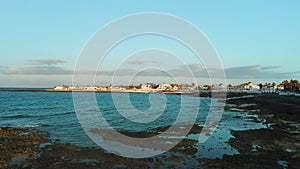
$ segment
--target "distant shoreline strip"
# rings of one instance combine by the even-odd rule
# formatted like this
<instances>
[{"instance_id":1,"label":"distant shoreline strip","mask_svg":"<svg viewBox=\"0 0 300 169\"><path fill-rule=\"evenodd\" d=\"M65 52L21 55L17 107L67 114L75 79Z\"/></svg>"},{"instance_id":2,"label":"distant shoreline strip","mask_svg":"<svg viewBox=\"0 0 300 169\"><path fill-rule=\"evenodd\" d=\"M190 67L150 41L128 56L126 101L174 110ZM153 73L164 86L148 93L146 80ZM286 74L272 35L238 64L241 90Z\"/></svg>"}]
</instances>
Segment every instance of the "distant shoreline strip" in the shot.
<instances>
[{"instance_id":1,"label":"distant shoreline strip","mask_svg":"<svg viewBox=\"0 0 300 169\"><path fill-rule=\"evenodd\" d=\"M91 90L57 90L47 89L45 90L0 90L0 92L87 92L104 93L154 93L163 94L161 93L166 94L192 94L194 93L180 92L157 92L141 91L99 91L95 90L97 91ZM209 93L208 91L207 93Z\"/></svg>"}]
</instances>

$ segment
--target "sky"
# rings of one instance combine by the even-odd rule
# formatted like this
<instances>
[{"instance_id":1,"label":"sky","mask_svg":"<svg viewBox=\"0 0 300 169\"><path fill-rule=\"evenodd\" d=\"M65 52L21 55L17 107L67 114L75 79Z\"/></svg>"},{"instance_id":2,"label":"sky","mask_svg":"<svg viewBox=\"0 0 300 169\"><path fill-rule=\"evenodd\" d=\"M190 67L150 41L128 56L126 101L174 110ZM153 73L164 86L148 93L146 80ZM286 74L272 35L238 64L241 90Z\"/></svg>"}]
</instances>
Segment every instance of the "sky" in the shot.
<instances>
[{"instance_id":1,"label":"sky","mask_svg":"<svg viewBox=\"0 0 300 169\"><path fill-rule=\"evenodd\" d=\"M119 18L134 14L148 12L156 12L170 14L186 20L202 31L217 51L225 72L227 82L234 84L251 81L256 83L263 82L273 82L280 83L283 79L300 78L300 50L299 46L300 42L300 1L287 1L271 0L261 1L257 0L245 1L232 0L226 1L205 1L175 2L170 0L156 1L97 1L46 1L30 0L26 1L2 0L0 6L0 87L51 87L64 84L72 84L72 75L79 55L84 46L95 33L109 23ZM171 45L180 59L186 60L186 65L197 72L200 77L206 73L200 68L196 66L201 64L193 59L189 51L173 40L155 36L148 35L134 38L117 47L111 52L112 56L102 62L96 83L106 85L110 83L110 77L116 66L120 65L124 55L145 48L155 48L168 49ZM122 79L128 79L124 73L131 73L129 69L160 65L152 60L146 61L142 59L148 57L142 57L138 59L125 61L123 74L119 78L118 83L122 83ZM152 73L144 74L139 82L160 81L169 82L165 76ZM164 66L169 71L180 72L181 65L174 61ZM203 77L200 83L207 83ZM185 76L183 72L180 76ZM126 46L130 46L130 50Z\"/></svg>"}]
</instances>

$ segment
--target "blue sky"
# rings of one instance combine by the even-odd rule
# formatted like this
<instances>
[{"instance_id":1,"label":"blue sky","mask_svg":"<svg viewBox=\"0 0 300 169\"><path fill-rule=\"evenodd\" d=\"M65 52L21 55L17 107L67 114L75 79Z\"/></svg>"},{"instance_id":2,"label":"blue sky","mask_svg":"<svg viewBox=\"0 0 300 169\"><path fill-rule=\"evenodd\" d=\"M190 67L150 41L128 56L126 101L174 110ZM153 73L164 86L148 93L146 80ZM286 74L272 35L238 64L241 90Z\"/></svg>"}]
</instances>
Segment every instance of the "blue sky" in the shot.
<instances>
[{"instance_id":1,"label":"blue sky","mask_svg":"<svg viewBox=\"0 0 300 169\"><path fill-rule=\"evenodd\" d=\"M105 1L101 2L95 1L78 1L74 2L68 1L15 1L0 1L0 77L0 86L5 87L31 86L38 87L50 87L61 84L71 84L72 77L71 72L74 68L78 54L88 39L99 29L113 20L132 14L146 12L161 12L175 15L188 21L195 25L205 34L215 47L220 57L224 67L228 73L228 83L234 83L249 81L259 82L272 81L279 82L286 78L295 78L299 77L300 50L299 46L300 42L300 14L299 10L300 1L278 1L274 0L262 1L207 1L175 2L170 0L160 1ZM267 70L266 76L255 76ZM251 76L242 76L250 71ZM40 70L41 66L45 69Z\"/></svg>"}]
</instances>

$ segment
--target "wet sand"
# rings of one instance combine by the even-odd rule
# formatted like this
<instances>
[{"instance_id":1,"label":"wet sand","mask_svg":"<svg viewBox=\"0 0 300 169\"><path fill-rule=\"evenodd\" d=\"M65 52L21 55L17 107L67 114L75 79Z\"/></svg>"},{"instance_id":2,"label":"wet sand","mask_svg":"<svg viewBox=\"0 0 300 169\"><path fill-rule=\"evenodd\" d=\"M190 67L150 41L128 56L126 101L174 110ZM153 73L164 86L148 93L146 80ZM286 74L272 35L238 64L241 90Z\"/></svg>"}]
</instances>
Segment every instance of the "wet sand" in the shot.
<instances>
[{"instance_id":1,"label":"wet sand","mask_svg":"<svg viewBox=\"0 0 300 169\"><path fill-rule=\"evenodd\" d=\"M255 95L255 97L240 98L227 100L230 106L224 107L228 110L232 110L236 109L258 115L259 119L263 119L263 123L268 124L268 128L252 130L238 131L230 131L236 138L231 138L228 143L233 147L238 150L240 154L230 155L225 155L220 159L197 158L195 155L198 150L193 146L198 142L193 140L184 139L170 151L174 155L164 154L155 157L144 159L133 159L121 157L95 148L83 148L71 145L54 142L49 140L46 133L38 133L30 131L26 129L0 128L0 168L157 168L161 167L170 168L300 168L300 98L298 97L271 95ZM159 128L154 132L132 132L120 131L124 134L135 137L147 137L155 135L158 131L163 131L167 128ZM201 127L195 125L189 133L198 133ZM176 155L174 154L182 154L185 156ZM257 119L253 118L254 122Z\"/></svg>"}]
</instances>

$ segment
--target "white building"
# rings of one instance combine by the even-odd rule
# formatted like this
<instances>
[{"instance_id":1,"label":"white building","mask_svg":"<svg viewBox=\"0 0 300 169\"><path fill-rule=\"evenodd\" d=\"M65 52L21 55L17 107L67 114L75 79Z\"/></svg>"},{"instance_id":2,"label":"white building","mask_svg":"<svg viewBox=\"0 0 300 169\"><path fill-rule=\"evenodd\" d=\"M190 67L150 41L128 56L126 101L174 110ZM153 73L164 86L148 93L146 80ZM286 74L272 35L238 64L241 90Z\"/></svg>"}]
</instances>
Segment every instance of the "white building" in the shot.
<instances>
[{"instance_id":1,"label":"white building","mask_svg":"<svg viewBox=\"0 0 300 169\"><path fill-rule=\"evenodd\" d=\"M276 87L278 88L276 89L280 90L284 90L284 86L282 85L280 85Z\"/></svg>"},{"instance_id":2,"label":"white building","mask_svg":"<svg viewBox=\"0 0 300 169\"><path fill-rule=\"evenodd\" d=\"M249 83L242 84L241 87L246 90L255 89L253 90L258 89L259 91L260 87L259 86L252 83L253 82L247 82Z\"/></svg>"},{"instance_id":3,"label":"white building","mask_svg":"<svg viewBox=\"0 0 300 169\"><path fill-rule=\"evenodd\" d=\"M83 87L82 90L91 91L96 91L97 89L97 87L93 86L86 86L88 87Z\"/></svg>"},{"instance_id":4,"label":"white building","mask_svg":"<svg viewBox=\"0 0 300 169\"><path fill-rule=\"evenodd\" d=\"M265 86L263 87L261 92L264 93L277 93L276 85L275 87L271 86Z\"/></svg>"},{"instance_id":5,"label":"white building","mask_svg":"<svg viewBox=\"0 0 300 169\"><path fill-rule=\"evenodd\" d=\"M126 91L126 88L118 86L114 86L110 87L111 91Z\"/></svg>"},{"instance_id":6,"label":"white building","mask_svg":"<svg viewBox=\"0 0 300 169\"><path fill-rule=\"evenodd\" d=\"M64 87L60 86L56 86L55 85L54 90L64 90Z\"/></svg>"},{"instance_id":7,"label":"white building","mask_svg":"<svg viewBox=\"0 0 300 169\"><path fill-rule=\"evenodd\" d=\"M176 91L176 90L180 90L179 89L178 85L174 85L172 89Z\"/></svg>"},{"instance_id":8,"label":"white building","mask_svg":"<svg viewBox=\"0 0 300 169\"><path fill-rule=\"evenodd\" d=\"M160 83L158 89L163 90L171 90L172 88L173 87L169 84L162 83L161 85Z\"/></svg>"},{"instance_id":9,"label":"white building","mask_svg":"<svg viewBox=\"0 0 300 169\"><path fill-rule=\"evenodd\" d=\"M142 90L152 90L153 88L153 84L152 83L148 83L146 84L142 84L141 87Z\"/></svg>"}]
</instances>

